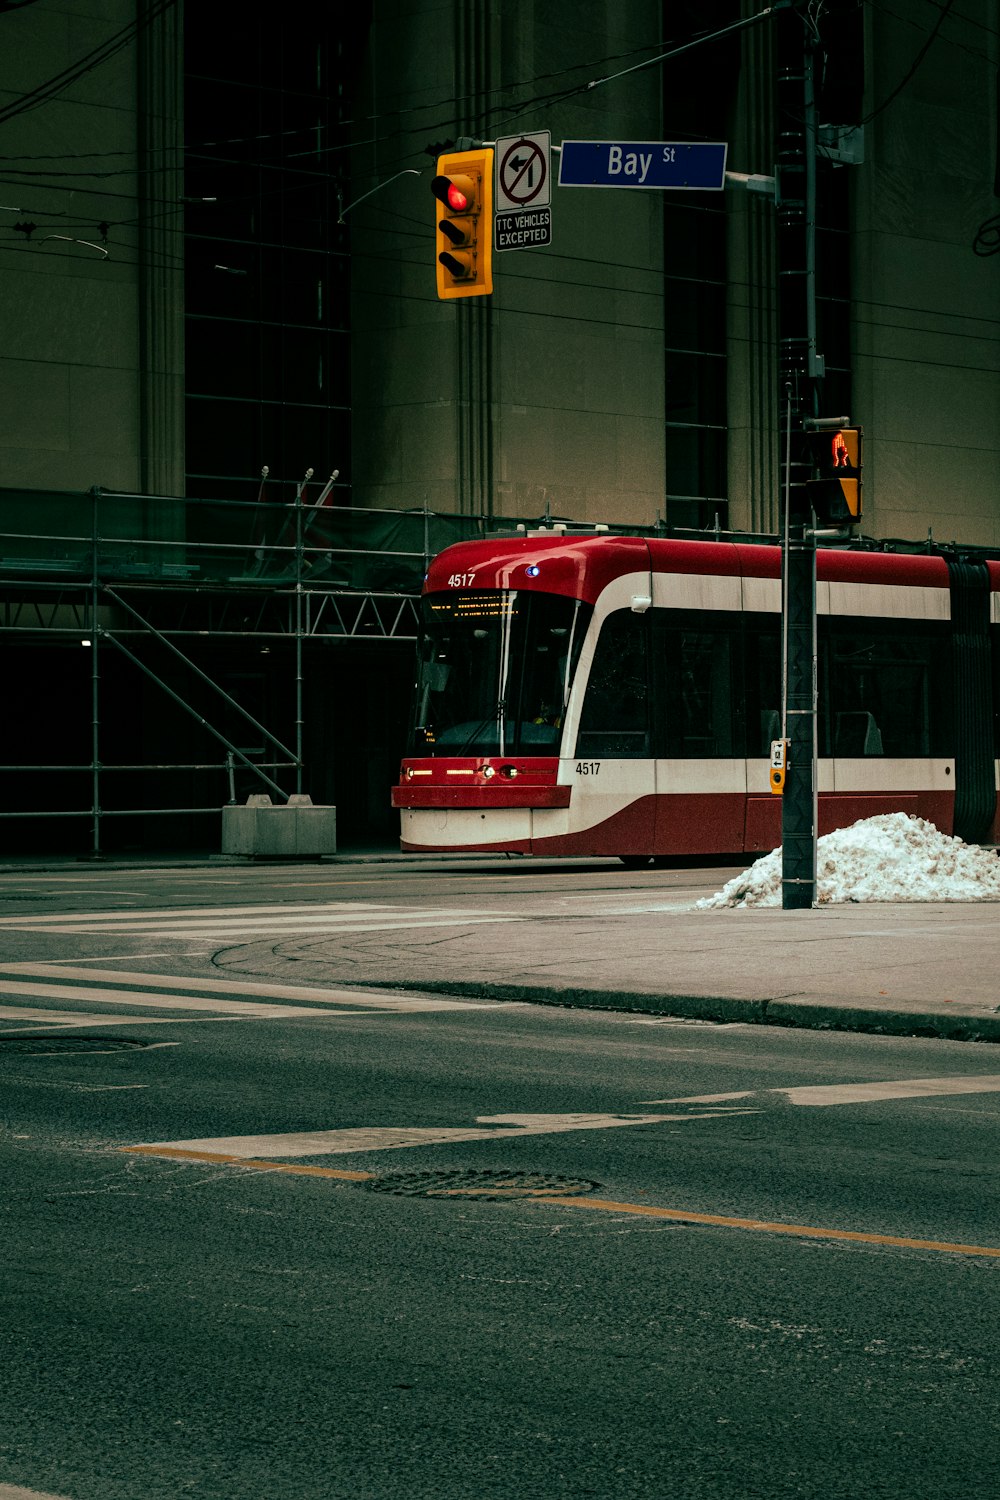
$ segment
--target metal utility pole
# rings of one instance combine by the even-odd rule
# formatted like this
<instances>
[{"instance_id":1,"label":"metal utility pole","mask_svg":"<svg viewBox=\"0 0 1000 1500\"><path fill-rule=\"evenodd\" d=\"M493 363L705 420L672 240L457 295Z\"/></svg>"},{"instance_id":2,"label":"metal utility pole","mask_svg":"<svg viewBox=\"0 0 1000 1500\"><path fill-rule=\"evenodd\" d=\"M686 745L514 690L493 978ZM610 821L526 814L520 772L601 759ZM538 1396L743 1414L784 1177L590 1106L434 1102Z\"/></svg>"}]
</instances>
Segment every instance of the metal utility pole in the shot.
<instances>
[{"instance_id":1,"label":"metal utility pole","mask_svg":"<svg viewBox=\"0 0 1000 1500\"><path fill-rule=\"evenodd\" d=\"M780 375L786 397L785 502L783 562L783 737L787 742L787 760L782 807L782 908L810 908L815 901L817 813L816 761L817 687L816 638L816 557L813 518L806 491L807 468L797 460L803 446L803 431L818 412L818 389L824 373L824 360L817 350L816 307L816 204L817 112L814 81L817 40L809 15L798 5L778 17L777 170Z\"/></svg>"}]
</instances>

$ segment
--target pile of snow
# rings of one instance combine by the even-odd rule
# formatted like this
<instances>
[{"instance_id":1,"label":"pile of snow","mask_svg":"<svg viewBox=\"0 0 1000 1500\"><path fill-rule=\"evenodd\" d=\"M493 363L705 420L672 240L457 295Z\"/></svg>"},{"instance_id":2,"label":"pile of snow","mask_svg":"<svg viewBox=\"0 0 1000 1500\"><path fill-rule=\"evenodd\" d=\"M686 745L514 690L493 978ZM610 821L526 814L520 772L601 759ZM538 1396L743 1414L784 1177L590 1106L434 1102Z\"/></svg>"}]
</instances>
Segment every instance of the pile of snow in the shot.
<instances>
[{"instance_id":1,"label":"pile of snow","mask_svg":"<svg viewBox=\"0 0 1000 1500\"><path fill-rule=\"evenodd\" d=\"M950 901L1000 900L1000 859L993 850L965 844L962 840L943 834L929 821L902 813L872 817L817 839L816 903L855 902ZM782 849L777 848L713 896L697 901L697 908L782 906Z\"/></svg>"}]
</instances>

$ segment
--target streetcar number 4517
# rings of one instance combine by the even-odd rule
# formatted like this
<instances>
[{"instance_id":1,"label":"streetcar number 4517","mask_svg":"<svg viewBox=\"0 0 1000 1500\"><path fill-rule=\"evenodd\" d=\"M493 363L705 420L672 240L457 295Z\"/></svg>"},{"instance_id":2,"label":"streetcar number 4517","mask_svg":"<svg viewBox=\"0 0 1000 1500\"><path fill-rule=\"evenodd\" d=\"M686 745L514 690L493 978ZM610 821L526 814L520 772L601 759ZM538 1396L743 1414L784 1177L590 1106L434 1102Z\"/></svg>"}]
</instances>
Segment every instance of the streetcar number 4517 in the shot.
<instances>
[{"instance_id":1,"label":"streetcar number 4517","mask_svg":"<svg viewBox=\"0 0 1000 1500\"><path fill-rule=\"evenodd\" d=\"M575 770L576 774L584 776L591 775L596 776L599 772L601 763L592 761L581 761L576 764Z\"/></svg>"}]
</instances>

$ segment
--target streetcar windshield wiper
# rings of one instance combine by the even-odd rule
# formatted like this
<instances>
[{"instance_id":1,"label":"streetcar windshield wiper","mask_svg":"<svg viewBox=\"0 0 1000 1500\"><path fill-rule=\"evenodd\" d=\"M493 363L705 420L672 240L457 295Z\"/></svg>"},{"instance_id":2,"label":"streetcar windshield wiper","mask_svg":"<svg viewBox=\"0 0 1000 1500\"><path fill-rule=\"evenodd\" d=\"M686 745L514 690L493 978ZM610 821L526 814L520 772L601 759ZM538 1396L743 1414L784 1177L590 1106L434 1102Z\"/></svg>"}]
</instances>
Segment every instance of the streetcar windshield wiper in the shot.
<instances>
[{"instance_id":1,"label":"streetcar windshield wiper","mask_svg":"<svg viewBox=\"0 0 1000 1500\"><path fill-rule=\"evenodd\" d=\"M494 723L501 724L505 705L502 700L497 706L496 715L485 718L478 722L456 753L458 757L465 755L477 739Z\"/></svg>"}]
</instances>

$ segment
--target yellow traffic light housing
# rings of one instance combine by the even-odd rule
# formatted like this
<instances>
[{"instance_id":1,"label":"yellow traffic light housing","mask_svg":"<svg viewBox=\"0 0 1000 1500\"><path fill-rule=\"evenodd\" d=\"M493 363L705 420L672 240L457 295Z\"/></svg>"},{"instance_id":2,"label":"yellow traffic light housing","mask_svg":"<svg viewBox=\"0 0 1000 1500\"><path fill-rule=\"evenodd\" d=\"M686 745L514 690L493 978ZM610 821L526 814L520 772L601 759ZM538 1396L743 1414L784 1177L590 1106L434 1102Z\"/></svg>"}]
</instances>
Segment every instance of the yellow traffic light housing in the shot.
<instances>
[{"instance_id":1,"label":"yellow traffic light housing","mask_svg":"<svg viewBox=\"0 0 1000 1500\"><path fill-rule=\"evenodd\" d=\"M432 192L439 205L436 220L436 277L438 298L443 300L492 293L493 207L493 148L481 148L471 151L451 153L438 158L436 175L432 182Z\"/></svg>"},{"instance_id":2,"label":"yellow traffic light housing","mask_svg":"<svg viewBox=\"0 0 1000 1500\"><path fill-rule=\"evenodd\" d=\"M862 512L862 428L845 426L809 432L809 438L816 477L808 481L807 490L810 503L820 521L829 525L851 525L861 520Z\"/></svg>"}]
</instances>

